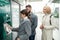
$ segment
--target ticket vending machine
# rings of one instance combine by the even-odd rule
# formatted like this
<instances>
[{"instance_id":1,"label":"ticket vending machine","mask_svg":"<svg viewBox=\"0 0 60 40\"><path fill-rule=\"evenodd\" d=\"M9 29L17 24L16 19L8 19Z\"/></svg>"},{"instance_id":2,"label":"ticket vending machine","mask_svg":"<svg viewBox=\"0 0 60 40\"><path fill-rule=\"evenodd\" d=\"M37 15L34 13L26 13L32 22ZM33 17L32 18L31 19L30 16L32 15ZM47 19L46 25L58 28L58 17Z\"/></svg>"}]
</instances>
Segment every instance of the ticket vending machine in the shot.
<instances>
[{"instance_id":1,"label":"ticket vending machine","mask_svg":"<svg viewBox=\"0 0 60 40\"><path fill-rule=\"evenodd\" d=\"M19 13L20 9L20 4L19 3L15 1L11 1L12 13L12 27L15 28L19 27L20 21L20 17ZM17 36L17 32L12 32L13 36L12 34L13 40L15 40L15 39Z\"/></svg>"},{"instance_id":2,"label":"ticket vending machine","mask_svg":"<svg viewBox=\"0 0 60 40\"><path fill-rule=\"evenodd\" d=\"M3 30L3 34L0 35L3 35L3 37L2 38L4 38L4 39L0 39L0 40L13 40L13 34L12 33L11 34L7 35L7 33L6 30L4 29L4 25L3 24L6 23L13 27L13 26L16 26L16 25L14 25L14 22L16 23L17 21L16 18L18 18L18 21L19 21L19 10L20 10L20 4L11 0L0 0L0 17L2 15L3 18L4 19L0 20L0 22L2 22L3 21L3 23L1 23L2 24L2 26L0 25L0 28L1 28L0 31L2 32L1 30ZM14 7L13 4L16 4ZM17 8L15 6L17 6ZM19 22L17 24L19 24ZM18 16L18 17L17 16ZM15 20L15 21L14 20Z\"/></svg>"},{"instance_id":3,"label":"ticket vending machine","mask_svg":"<svg viewBox=\"0 0 60 40\"><path fill-rule=\"evenodd\" d=\"M4 32L0 35L4 35L2 37L2 39L0 39L1 40L12 40L12 34L7 35L7 33L4 28L4 22L5 23L7 23L12 26L12 19L11 8L11 4L10 0L0 0L0 15L2 15L3 19L4 20L0 20L1 21L5 21L1 24L3 24L3 26L0 26L0 29L2 27L1 31L2 29L3 31L1 32Z\"/></svg>"}]
</instances>

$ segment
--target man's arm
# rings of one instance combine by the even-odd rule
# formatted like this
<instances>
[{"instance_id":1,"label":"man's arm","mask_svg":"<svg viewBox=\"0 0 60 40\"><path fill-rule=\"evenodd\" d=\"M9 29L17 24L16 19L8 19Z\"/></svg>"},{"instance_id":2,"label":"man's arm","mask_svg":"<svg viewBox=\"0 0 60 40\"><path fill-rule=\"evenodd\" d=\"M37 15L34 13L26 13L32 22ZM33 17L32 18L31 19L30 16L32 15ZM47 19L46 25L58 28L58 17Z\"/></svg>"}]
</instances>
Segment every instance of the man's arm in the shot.
<instances>
[{"instance_id":1,"label":"man's arm","mask_svg":"<svg viewBox=\"0 0 60 40\"><path fill-rule=\"evenodd\" d=\"M38 23L38 19L36 15L33 19L34 22L33 23L32 29L33 28L32 30L35 31L35 27L36 28Z\"/></svg>"}]
</instances>

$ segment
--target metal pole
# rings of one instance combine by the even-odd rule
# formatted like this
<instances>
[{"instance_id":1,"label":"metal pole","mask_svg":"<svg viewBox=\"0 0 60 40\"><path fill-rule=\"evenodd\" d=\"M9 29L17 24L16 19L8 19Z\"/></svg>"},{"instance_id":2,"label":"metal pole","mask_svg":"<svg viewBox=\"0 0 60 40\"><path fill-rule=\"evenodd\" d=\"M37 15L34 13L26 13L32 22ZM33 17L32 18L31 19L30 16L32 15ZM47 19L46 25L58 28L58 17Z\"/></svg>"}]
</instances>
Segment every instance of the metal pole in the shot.
<instances>
[{"instance_id":1,"label":"metal pole","mask_svg":"<svg viewBox=\"0 0 60 40\"><path fill-rule=\"evenodd\" d=\"M11 17L10 15L11 19L11 27L12 25L12 0L10 0L10 9ZM12 36L13 34L11 32L11 40L12 40Z\"/></svg>"}]
</instances>

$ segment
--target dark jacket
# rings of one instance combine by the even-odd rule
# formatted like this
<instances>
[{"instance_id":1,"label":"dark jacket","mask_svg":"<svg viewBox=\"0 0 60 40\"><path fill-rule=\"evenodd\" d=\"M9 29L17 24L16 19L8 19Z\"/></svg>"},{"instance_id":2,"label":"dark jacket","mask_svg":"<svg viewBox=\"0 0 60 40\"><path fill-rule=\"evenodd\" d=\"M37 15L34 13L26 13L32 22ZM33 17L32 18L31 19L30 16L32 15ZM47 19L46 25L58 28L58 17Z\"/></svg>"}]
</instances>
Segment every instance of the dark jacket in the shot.
<instances>
[{"instance_id":1,"label":"dark jacket","mask_svg":"<svg viewBox=\"0 0 60 40\"><path fill-rule=\"evenodd\" d=\"M36 34L35 30L37 26L38 20L37 16L32 13L30 13L29 16L31 23L32 34L30 35L35 35Z\"/></svg>"}]
</instances>

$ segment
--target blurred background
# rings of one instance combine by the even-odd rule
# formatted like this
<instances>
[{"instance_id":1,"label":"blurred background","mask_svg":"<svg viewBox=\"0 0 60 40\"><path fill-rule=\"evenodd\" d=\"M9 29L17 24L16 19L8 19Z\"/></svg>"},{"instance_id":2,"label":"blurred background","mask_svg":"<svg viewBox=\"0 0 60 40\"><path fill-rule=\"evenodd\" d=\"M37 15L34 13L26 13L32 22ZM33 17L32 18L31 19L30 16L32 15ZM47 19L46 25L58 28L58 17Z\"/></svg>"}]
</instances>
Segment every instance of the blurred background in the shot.
<instances>
[{"instance_id":1,"label":"blurred background","mask_svg":"<svg viewBox=\"0 0 60 40\"><path fill-rule=\"evenodd\" d=\"M4 21L6 24L6 22L10 25L15 28L18 27L19 27L20 22L19 24L20 21L19 12L23 9L25 9L25 6L29 4L32 6L32 12L36 13L34 14L38 16L38 25L36 29L36 33L35 40L41 40L41 35L42 33L40 29L39 28L41 24L42 20L43 13L42 10L43 12L43 7L46 5L50 6L52 11L52 13L56 19L57 20L56 23L57 25L55 26L59 26L59 19L60 5L60 0L0 0L0 13L2 13L4 17ZM15 37L18 35L16 34L18 33L14 32L8 35L6 34L8 33L3 33L6 35L6 39L4 40L15 40ZM56 40L60 40L59 37L59 30L55 29L57 30L54 30L53 34L53 38Z\"/></svg>"}]
</instances>

